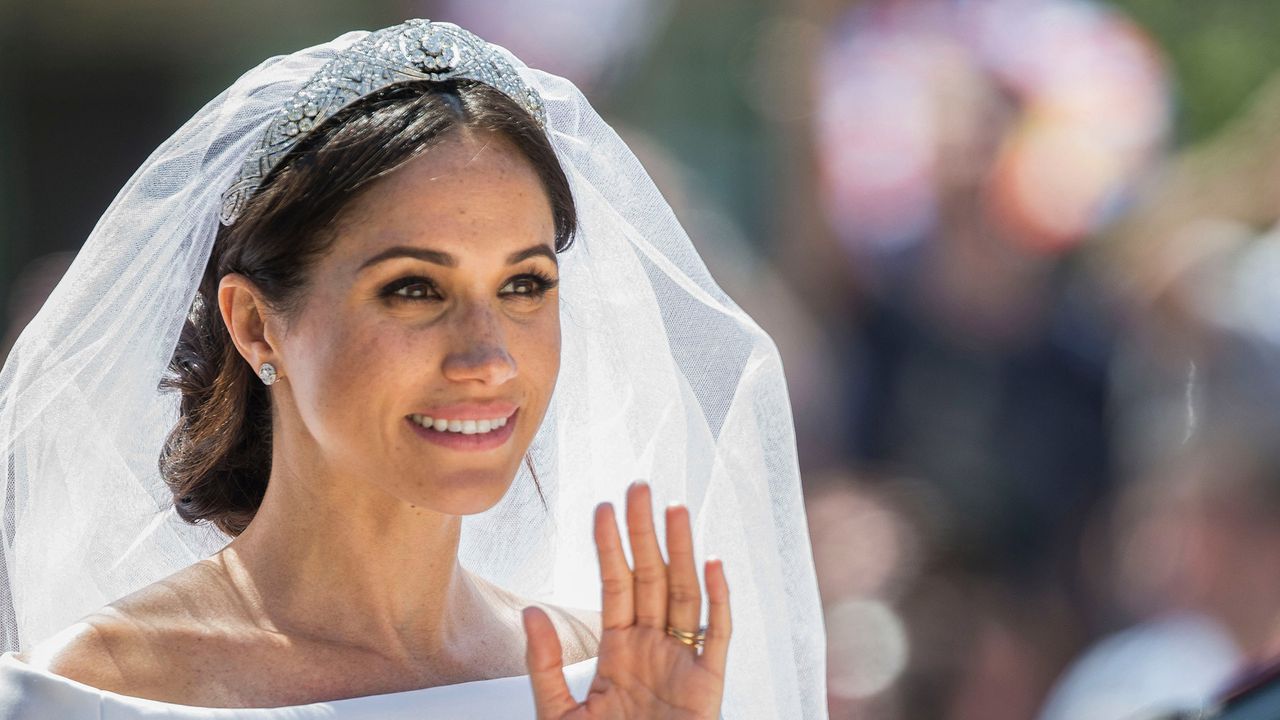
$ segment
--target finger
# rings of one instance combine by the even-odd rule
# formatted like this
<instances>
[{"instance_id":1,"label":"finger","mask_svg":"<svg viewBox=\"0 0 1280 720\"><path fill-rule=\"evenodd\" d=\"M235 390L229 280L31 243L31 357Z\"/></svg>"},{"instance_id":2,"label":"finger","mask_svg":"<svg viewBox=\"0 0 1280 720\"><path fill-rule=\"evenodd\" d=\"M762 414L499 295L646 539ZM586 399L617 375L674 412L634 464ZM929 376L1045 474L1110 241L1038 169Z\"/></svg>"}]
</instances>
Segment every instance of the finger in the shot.
<instances>
[{"instance_id":1,"label":"finger","mask_svg":"<svg viewBox=\"0 0 1280 720\"><path fill-rule=\"evenodd\" d=\"M634 598L636 624L665 630L667 605L667 569L658 544L653 522L651 493L646 483L635 483L629 489L627 495L627 515L628 533L635 567L634 574Z\"/></svg>"},{"instance_id":2,"label":"finger","mask_svg":"<svg viewBox=\"0 0 1280 720\"><path fill-rule=\"evenodd\" d=\"M685 506L674 505L666 509L666 531L668 559L668 613L667 622L672 628L692 632L698 629L701 616L701 592L695 563L689 511Z\"/></svg>"},{"instance_id":3,"label":"finger","mask_svg":"<svg viewBox=\"0 0 1280 720\"><path fill-rule=\"evenodd\" d=\"M732 630L729 600L729 589L721 560L712 559L705 564L706 588L709 606L707 631L703 651L698 661L720 677L724 678L729 643Z\"/></svg>"},{"instance_id":4,"label":"finger","mask_svg":"<svg viewBox=\"0 0 1280 720\"><path fill-rule=\"evenodd\" d=\"M562 648L553 624L544 611L535 607L526 607L522 614L527 641L526 659L532 686L537 718L558 718L577 707L577 703L569 691L562 669Z\"/></svg>"},{"instance_id":5,"label":"finger","mask_svg":"<svg viewBox=\"0 0 1280 720\"><path fill-rule=\"evenodd\" d=\"M602 626L605 630L629 627L635 622L633 576L624 554L613 508L610 503L603 503L597 507L595 515L595 540L598 552L602 584Z\"/></svg>"}]
</instances>

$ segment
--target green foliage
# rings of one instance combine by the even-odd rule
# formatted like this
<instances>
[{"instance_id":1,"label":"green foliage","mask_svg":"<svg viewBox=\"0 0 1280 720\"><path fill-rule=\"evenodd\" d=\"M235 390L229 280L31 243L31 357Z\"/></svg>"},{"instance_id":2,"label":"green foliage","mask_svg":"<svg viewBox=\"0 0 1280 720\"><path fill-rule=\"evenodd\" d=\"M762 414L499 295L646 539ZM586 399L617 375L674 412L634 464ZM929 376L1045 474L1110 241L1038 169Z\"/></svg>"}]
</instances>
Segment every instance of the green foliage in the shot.
<instances>
[{"instance_id":1,"label":"green foliage","mask_svg":"<svg viewBox=\"0 0 1280 720\"><path fill-rule=\"evenodd\" d=\"M1192 144L1211 135L1241 110L1251 96L1280 66L1280 43L1275 42L1280 26L1280 3L1273 0L1115 0L1112 4L1127 13L1150 33L1171 62L1176 83L1179 144Z\"/></svg>"}]
</instances>

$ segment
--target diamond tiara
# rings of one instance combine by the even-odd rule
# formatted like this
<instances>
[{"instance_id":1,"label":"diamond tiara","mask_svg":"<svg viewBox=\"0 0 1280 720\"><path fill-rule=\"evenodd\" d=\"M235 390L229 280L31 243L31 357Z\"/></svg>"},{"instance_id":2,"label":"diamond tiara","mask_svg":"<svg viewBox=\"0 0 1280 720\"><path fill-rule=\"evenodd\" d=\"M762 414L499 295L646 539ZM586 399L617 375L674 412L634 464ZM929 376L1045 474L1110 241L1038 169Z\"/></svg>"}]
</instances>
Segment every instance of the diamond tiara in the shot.
<instances>
[{"instance_id":1,"label":"diamond tiara","mask_svg":"<svg viewBox=\"0 0 1280 720\"><path fill-rule=\"evenodd\" d=\"M396 84L412 81L470 79L495 88L515 101L545 129L547 116L540 96L521 79L517 71L502 54L476 35L451 23L414 19L372 33L324 65L280 110L259 142L249 154L235 182L223 193L220 218L223 225L231 225L271 171L311 129L362 97Z\"/></svg>"}]
</instances>

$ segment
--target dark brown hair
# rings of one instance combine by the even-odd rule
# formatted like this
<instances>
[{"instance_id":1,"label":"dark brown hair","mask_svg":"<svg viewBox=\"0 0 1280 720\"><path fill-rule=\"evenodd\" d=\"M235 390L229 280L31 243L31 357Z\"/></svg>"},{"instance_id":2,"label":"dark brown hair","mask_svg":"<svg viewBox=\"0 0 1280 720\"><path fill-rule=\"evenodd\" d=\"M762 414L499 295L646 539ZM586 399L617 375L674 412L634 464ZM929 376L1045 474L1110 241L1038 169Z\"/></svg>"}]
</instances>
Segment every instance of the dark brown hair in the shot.
<instances>
[{"instance_id":1,"label":"dark brown hair","mask_svg":"<svg viewBox=\"0 0 1280 720\"><path fill-rule=\"evenodd\" d=\"M234 537L246 528L263 499L271 469L271 406L269 392L235 348L218 309L217 290L222 276L239 272L258 286L269 305L287 313L295 306L306 286L310 266L332 245L334 224L344 210L372 182L402 165L458 129L498 133L511 141L535 169L546 190L554 214L556 251L566 250L576 229L576 211L567 179L545 133L525 110L499 91L476 81L459 81L403 84L371 95L350 106L313 131L273 171L233 225L220 228L196 298L161 387L181 392L181 413L162 450L159 467L172 492L178 515L190 523L208 522Z\"/></svg>"}]
</instances>

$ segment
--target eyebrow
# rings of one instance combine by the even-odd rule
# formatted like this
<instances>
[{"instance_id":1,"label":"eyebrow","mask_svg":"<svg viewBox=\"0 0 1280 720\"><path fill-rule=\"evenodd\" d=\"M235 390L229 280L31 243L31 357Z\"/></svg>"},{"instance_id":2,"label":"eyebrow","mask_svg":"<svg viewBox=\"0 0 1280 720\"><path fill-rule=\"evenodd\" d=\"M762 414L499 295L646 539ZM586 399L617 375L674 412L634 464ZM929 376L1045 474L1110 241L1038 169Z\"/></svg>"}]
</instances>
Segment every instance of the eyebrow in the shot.
<instances>
[{"instance_id":1,"label":"eyebrow","mask_svg":"<svg viewBox=\"0 0 1280 720\"><path fill-rule=\"evenodd\" d=\"M407 257L446 267L457 267L459 263L456 257L445 252L412 246L393 246L365 260L357 270L357 273L373 265L389 260L403 257ZM540 256L546 257L558 266L558 259L554 251L546 245L541 244L511 253L506 260L508 266L533 257Z\"/></svg>"}]
</instances>

